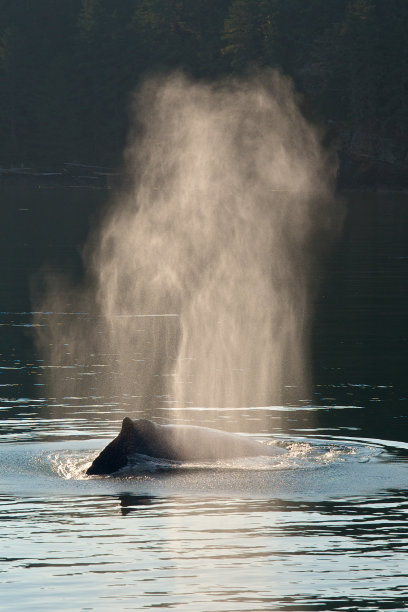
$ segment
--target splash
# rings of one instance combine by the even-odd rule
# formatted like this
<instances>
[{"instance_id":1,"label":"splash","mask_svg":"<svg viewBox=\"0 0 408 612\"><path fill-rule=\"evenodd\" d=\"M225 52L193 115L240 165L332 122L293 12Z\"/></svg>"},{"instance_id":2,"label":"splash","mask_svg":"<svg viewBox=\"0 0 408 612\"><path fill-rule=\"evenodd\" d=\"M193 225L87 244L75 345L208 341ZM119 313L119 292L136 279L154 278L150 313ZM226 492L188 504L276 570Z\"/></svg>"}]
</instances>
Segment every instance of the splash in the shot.
<instances>
[{"instance_id":1,"label":"splash","mask_svg":"<svg viewBox=\"0 0 408 612\"><path fill-rule=\"evenodd\" d=\"M319 439L304 441L291 439L291 441L280 440L280 447L287 449L286 453L269 456L244 457L207 462L202 461L188 462L174 461L167 459L162 459L136 454L129 459L129 464L112 476L118 475L122 478L139 476L144 477L165 472L172 474L179 474L209 471L218 473L223 471L258 472L312 470L328 467L335 467L342 464L348 464L365 463L375 461L385 455L383 448L360 441ZM63 451L44 455L53 471L58 477L67 480L87 480L86 469L95 455L92 451Z\"/></svg>"},{"instance_id":2,"label":"splash","mask_svg":"<svg viewBox=\"0 0 408 612\"><path fill-rule=\"evenodd\" d=\"M48 362L58 365L103 357L112 374L100 384L99 393L109 395L133 393L150 414L163 403L180 416L190 406L213 407L262 406L287 402L288 388L298 398L307 396L309 384L309 341L314 283L323 245L329 243L338 224L338 212L331 192L335 167L331 157L323 151L318 133L302 117L291 82L276 73L262 73L252 78L212 84L192 82L180 75L148 80L135 98L134 109L136 118L126 154L128 173L134 177L131 188L117 196L84 252L88 275L83 289L69 289L57 278L47 283L46 301L52 311L65 310L68 299L78 311L94 313L91 318L72 317L72 323L38 328L40 344L47 353ZM64 384L54 368L54 394ZM84 389L69 389L72 395L84 394Z\"/></svg>"}]
</instances>

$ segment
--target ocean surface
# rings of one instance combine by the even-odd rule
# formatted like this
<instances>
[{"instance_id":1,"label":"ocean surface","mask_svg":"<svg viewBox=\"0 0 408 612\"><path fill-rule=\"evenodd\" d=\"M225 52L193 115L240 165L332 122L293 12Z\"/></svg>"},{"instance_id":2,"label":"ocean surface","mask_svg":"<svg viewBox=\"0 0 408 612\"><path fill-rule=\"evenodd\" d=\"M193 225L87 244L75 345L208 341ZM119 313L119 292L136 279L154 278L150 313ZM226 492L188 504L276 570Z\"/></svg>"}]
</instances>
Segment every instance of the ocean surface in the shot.
<instances>
[{"instance_id":1,"label":"ocean surface","mask_svg":"<svg viewBox=\"0 0 408 612\"><path fill-rule=\"evenodd\" d=\"M220 428L239 422L239 432L287 449L284 455L220 462L216 465L150 463L116 477L87 477L85 471L95 455L118 433L123 416L148 416L161 423L173 421L171 407L157 397L155 413L146 414L138 389L127 386L123 393L100 394L112 373L102 355L85 355L83 361L58 366L65 390L80 388L87 392L56 395L48 384L50 370L55 369L34 346L35 326L62 325L76 317L86 329L92 314L78 311L73 304L61 313L39 308L34 316L30 294L36 278L44 267L78 280L83 275L81 249L94 220L109 199L109 191L89 189L1 189L0 264L0 610L107 611L162 609L201 612L340 610L344 611L407 610L408 602L408 194L344 193L347 215L342 236L325 263L316 299L311 351L312 389L308 397L300 397L278 406L213 409L191 406L184 417L194 423L199 410L202 424ZM153 333L156 313L141 317L135 312L138 327L148 336Z\"/></svg>"}]
</instances>

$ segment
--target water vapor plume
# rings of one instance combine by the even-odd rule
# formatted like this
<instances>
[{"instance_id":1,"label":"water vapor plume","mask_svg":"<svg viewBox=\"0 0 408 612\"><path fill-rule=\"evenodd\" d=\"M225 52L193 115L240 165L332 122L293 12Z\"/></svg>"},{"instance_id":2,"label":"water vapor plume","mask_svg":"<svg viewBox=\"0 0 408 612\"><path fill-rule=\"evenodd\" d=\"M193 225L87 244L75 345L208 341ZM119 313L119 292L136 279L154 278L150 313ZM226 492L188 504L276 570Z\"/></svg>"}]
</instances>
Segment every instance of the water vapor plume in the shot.
<instances>
[{"instance_id":1,"label":"water vapor plume","mask_svg":"<svg viewBox=\"0 0 408 612\"><path fill-rule=\"evenodd\" d=\"M299 110L291 82L277 73L265 72L248 79L231 80L214 84L192 82L180 74L147 80L134 99L135 126L126 151L127 171L135 177L130 189L116 198L85 252L88 273L86 289L71 297L81 309L95 312L95 325L89 324L87 333L79 331L75 320L63 330L48 328L42 338L43 346L52 346L50 360L59 363L58 350L63 344L71 346L76 360L83 352L106 355L117 375L106 382L118 395L136 385L143 405L154 409L162 402L182 412L188 406L217 407L264 406L288 401L288 388L294 389L293 397L307 397L309 382L309 340L314 284L323 246L331 239L340 219L332 193L335 166L332 157L323 150L318 132L308 124ZM150 321L148 330L139 328L144 317Z\"/></svg>"}]
</instances>

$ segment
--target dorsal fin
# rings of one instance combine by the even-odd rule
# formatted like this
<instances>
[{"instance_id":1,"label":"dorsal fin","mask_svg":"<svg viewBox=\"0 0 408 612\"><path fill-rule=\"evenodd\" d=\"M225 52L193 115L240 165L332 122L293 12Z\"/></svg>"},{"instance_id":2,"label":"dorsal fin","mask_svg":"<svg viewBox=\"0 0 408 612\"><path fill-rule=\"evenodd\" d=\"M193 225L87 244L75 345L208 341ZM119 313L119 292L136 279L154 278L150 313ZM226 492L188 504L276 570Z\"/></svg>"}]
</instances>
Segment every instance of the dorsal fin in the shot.
<instances>
[{"instance_id":1,"label":"dorsal fin","mask_svg":"<svg viewBox=\"0 0 408 612\"><path fill-rule=\"evenodd\" d=\"M133 422L131 418L127 417L125 417L122 422L121 434L128 434L134 431L135 427Z\"/></svg>"}]
</instances>

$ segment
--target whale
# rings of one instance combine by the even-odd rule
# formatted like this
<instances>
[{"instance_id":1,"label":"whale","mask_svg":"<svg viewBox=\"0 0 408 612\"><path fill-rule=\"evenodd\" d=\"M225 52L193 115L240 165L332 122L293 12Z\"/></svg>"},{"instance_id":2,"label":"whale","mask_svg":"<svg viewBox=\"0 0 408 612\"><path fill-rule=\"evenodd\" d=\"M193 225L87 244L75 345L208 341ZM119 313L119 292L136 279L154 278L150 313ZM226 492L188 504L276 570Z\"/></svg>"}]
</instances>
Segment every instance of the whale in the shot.
<instances>
[{"instance_id":1,"label":"whale","mask_svg":"<svg viewBox=\"0 0 408 612\"><path fill-rule=\"evenodd\" d=\"M244 457L267 456L285 453L284 449L274 445L268 445L256 440L240 434L231 433L216 429L194 425L181 425L159 424L147 419L139 419L133 420L128 417L124 417L119 435L107 445L94 460L86 472L87 475L110 475L126 467L131 459L140 455L153 458L181 462L215 462L220 460Z\"/></svg>"}]
</instances>

